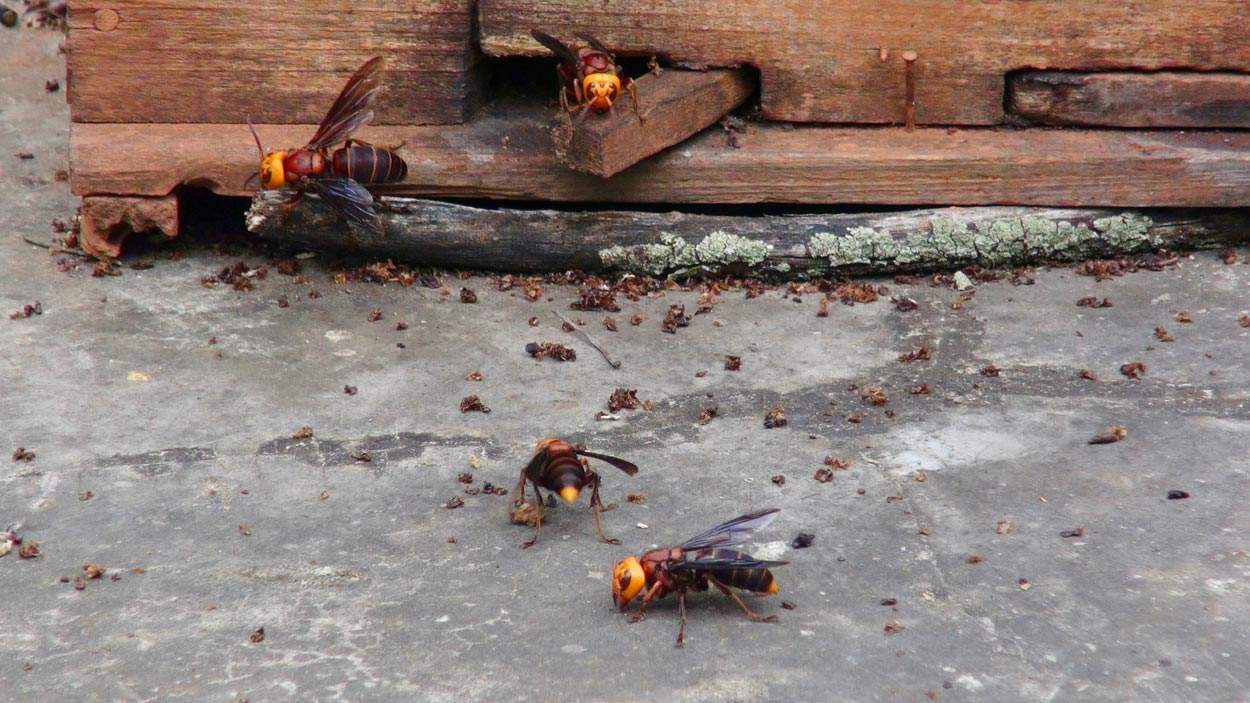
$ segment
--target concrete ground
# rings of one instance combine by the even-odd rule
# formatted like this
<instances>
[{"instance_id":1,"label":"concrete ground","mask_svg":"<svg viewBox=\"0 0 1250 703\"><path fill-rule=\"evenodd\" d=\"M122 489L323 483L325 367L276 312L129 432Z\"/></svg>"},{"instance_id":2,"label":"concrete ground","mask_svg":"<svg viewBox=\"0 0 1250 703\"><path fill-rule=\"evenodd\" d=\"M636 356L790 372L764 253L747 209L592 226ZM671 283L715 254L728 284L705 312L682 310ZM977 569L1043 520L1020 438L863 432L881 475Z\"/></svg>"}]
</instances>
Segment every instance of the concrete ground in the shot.
<instances>
[{"instance_id":1,"label":"concrete ground","mask_svg":"<svg viewBox=\"0 0 1250 703\"><path fill-rule=\"evenodd\" d=\"M545 284L539 303L480 278L442 277L450 296L435 288L333 281L338 268L304 258L300 284L261 255L201 245L147 251L153 268L93 278L90 264L62 273L50 253L21 241L51 239L50 220L72 216L75 200L53 174L67 165L65 93L45 93L44 80L64 77L56 32L1 29L0 313L39 301L43 314L1 321L0 518L43 557L0 556L0 701L84 701L1245 701L1250 689L1250 442L1247 365L1250 266L1198 252L1163 270L1098 281L1069 269L1035 271L1036 285L982 282L967 301L951 288L873 280L892 289L881 301L817 313L817 295L727 293L673 336L659 327L670 304L699 308L698 292L672 291L622 305L616 334L599 324L606 313L568 311L577 287ZM776 569L781 595L749 601L779 624L754 624L718 592L691 595L686 648L675 650L676 600L657 602L646 621L631 625L610 604L611 563L625 555L680 542L724 519L772 505L782 512L748 550L791 563ZM621 504L602 520L621 547L597 542L586 501L553 510L534 549L518 548L532 531L508 523L511 496L465 495L458 473L511 489L536 440L553 434L638 463L634 478L603 466L605 500ZM250 292L200 281L241 260L271 270ZM551 309L578 319L624 363L614 371L580 338L561 332ZM654 410L621 410L619 420L594 420L616 387L635 388ZM535 361L523 352L529 341L566 342L579 353L576 362ZM827 456L850 461L825 484L813 479ZM1086 443L1110 424L1128 430L1117 444ZM461 414L459 403L475 393L493 412ZM789 425L764 430L765 413L784 406ZM787 546L800 530L816 534L807 550ZM898 355L925 347L932 358L901 364ZM1121 364L1145 363L1140 381L1120 374ZM918 310L898 311L888 296L915 298ZM871 385L884 389L885 406L861 399ZM477 305L459 303L459 287L477 291ZM741 355L741 371L724 370L725 354ZM6 458L20 446L36 455L30 462ZM1077 307L1089 295L1114 307ZM715 405L717 417L701 426L700 412Z\"/></svg>"}]
</instances>

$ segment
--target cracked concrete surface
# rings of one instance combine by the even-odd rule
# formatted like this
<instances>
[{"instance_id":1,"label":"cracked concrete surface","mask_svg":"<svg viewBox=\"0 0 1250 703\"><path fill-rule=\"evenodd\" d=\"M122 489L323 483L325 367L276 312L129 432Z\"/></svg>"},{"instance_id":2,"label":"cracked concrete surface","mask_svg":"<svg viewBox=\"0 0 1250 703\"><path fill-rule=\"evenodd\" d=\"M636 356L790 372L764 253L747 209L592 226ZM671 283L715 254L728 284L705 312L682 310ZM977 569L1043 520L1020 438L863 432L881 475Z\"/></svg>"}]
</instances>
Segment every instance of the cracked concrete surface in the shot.
<instances>
[{"instance_id":1,"label":"cracked concrete surface","mask_svg":"<svg viewBox=\"0 0 1250 703\"><path fill-rule=\"evenodd\" d=\"M205 248L151 253L155 267L106 278L57 271L54 258L20 238L49 239L48 221L70 215L76 202L52 175L67 162L64 97L43 92L44 79L63 76L54 33L4 30L5 130L0 136L0 205L8 224L0 241L0 364L6 383L0 402L0 522L41 547L43 559L0 558L0 701L412 701L575 700L604 701L1237 701L1250 689L1250 539L1247 363L1250 267L1202 252L1167 270L1099 282L1064 268L1036 272L1036 286L984 283L967 302L946 288L878 281L921 305L903 313L885 300L816 314L817 296L729 294L672 336L658 328L670 303L699 307L692 291L622 304L617 334L601 328L602 313L569 312L624 363L616 372L550 316L576 298L576 288L548 286L537 304L480 278L445 283L475 289L481 302L466 306L434 289L333 282L333 270L305 260L304 284L273 272L248 293L199 281L238 260ZM633 626L611 608L609 578L614 558L683 540L724 519L770 505L783 510L748 550L791 562L775 571L782 594L750 603L781 622L755 625L716 592L691 596L685 649L675 651L676 605L670 598ZM459 473L511 489L536 440L553 434L638 463L635 478L604 467L605 531L623 545L599 544L585 502L552 510L537 547L518 549L531 530L508 524L508 496L464 495ZM635 388L655 409L620 412L620 421L595 422L615 387ZM528 341L561 341L579 351L576 363L536 362L522 351ZM1098 447L1086 442L1108 424L1128 429L1125 441ZM827 455L850 460L829 484L812 480ZM108 569L79 592L71 582L89 562ZM460 398L477 393L492 413L459 413ZM763 415L780 404L789 425L765 431ZM1141 360L1148 370L1139 382L1119 374L1120 364ZM860 398L869 385L884 388L889 403L873 407ZM44 314L11 321L6 314L39 300ZM1109 297L1114 308L1075 307L1084 296ZM900 364L898 355L927 347L932 359ZM797 531L816 533L810 549L789 548ZM29 463L6 458L19 445L37 454ZM741 372L723 370L725 354L742 355ZM718 417L699 426L699 411L715 404ZM311 440L290 439L303 425L315 429ZM1157 324L1176 338L1159 342Z\"/></svg>"}]
</instances>

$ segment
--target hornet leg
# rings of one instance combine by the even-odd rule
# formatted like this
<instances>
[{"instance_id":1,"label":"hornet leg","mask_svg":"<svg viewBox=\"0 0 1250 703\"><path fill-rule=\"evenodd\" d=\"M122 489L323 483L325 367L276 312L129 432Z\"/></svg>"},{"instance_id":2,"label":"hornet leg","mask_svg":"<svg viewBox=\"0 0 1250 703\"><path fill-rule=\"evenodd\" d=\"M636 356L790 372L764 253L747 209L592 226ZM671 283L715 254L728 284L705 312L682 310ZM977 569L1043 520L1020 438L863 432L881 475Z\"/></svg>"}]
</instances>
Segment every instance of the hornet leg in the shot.
<instances>
[{"instance_id":1,"label":"hornet leg","mask_svg":"<svg viewBox=\"0 0 1250 703\"><path fill-rule=\"evenodd\" d=\"M524 469L522 469L519 480L516 486L513 490L513 493L516 497L513 502L514 506L517 507L521 506L524 502L525 498L525 494L527 487L526 483L527 477Z\"/></svg>"},{"instance_id":2,"label":"hornet leg","mask_svg":"<svg viewBox=\"0 0 1250 703\"><path fill-rule=\"evenodd\" d=\"M529 541L522 543L521 547L524 549L531 547L537 542L541 531L541 525L543 516L542 497L537 484L535 482L534 489L537 501L536 504L537 512L536 527L534 535Z\"/></svg>"},{"instance_id":3,"label":"hornet leg","mask_svg":"<svg viewBox=\"0 0 1250 703\"><path fill-rule=\"evenodd\" d=\"M680 623L679 628L679 633L676 642L675 647L680 648L684 646L684 630L686 622L686 610L685 605L686 591L683 589L678 592L678 603Z\"/></svg>"},{"instance_id":4,"label":"hornet leg","mask_svg":"<svg viewBox=\"0 0 1250 703\"><path fill-rule=\"evenodd\" d=\"M651 600L655 598L662 584L657 582L645 594L638 613L629 617L629 623L634 624L645 620L646 616L645 612L647 606Z\"/></svg>"},{"instance_id":5,"label":"hornet leg","mask_svg":"<svg viewBox=\"0 0 1250 703\"><path fill-rule=\"evenodd\" d=\"M773 623L778 622L777 616L773 615L765 617L757 615L748 608L748 607L737 594L709 573L707 579L723 593L735 601L744 611L751 620L755 622L766 623Z\"/></svg>"},{"instance_id":6,"label":"hornet leg","mask_svg":"<svg viewBox=\"0 0 1250 703\"><path fill-rule=\"evenodd\" d=\"M591 477L592 491L592 504L598 504L602 512L607 512L618 508L617 504L604 504L600 498L598 492L600 477L596 472L588 471Z\"/></svg>"},{"instance_id":7,"label":"hornet leg","mask_svg":"<svg viewBox=\"0 0 1250 703\"><path fill-rule=\"evenodd\" d=\"M609 538L603 533L600 518L600 512L611 509L604 506L599 495L599 478L598 474L591 473L591 478L592 492L590 504L593 513L595 525L598 534L603 542L608 544L617 545L621 544L620 540L616 538Z\"/></svg>"},{"instance_id":8,"label":"hornet leg","mask_svg":"<svg viewBox=\"0 0 1250 703\"><path fill-rule=\"evenodd\" d=\"M300 190L296 190L292 198L284 203L279 213L279 227L283 226L289 214L294 207L304 196L304 191Z\"/></svg>"}]
</instances>

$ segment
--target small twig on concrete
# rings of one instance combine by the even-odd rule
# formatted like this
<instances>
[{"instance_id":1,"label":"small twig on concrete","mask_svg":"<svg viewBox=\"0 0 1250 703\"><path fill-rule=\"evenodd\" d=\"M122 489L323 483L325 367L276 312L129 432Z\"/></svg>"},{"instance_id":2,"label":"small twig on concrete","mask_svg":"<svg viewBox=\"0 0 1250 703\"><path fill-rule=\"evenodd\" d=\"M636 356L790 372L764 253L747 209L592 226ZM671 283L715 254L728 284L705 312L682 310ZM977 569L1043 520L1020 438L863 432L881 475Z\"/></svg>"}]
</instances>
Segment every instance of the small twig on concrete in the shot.
<instances>
[{"instance_id":1,"label":"small twig on concrete","mask_svg":"<svg viewBox=\"0 0 1250 703\"><path fill-rule=\"evenodd\" d=\"M47 243L36 241L28 237L22 237L23 241L29 244L49 250L53 254L67 254L77 256L82 258L97 259L98 257L83 251L68 249Z\"/></svg>"},{"instance_id":2,"label":"small twig on concrete","mask_svg":"<svg viewBox=\"0 0 1250 703\"><path fill-rule=\"evenodd\" d=\"M571 330L579 335L588 343L599 352L612 368L617 369L621 368L621 362L613 359L602 347L591 338L589 334L578 328L576 324L555 310L551 312L564 323L573 329Z\"/></svg>"}]
</instances>

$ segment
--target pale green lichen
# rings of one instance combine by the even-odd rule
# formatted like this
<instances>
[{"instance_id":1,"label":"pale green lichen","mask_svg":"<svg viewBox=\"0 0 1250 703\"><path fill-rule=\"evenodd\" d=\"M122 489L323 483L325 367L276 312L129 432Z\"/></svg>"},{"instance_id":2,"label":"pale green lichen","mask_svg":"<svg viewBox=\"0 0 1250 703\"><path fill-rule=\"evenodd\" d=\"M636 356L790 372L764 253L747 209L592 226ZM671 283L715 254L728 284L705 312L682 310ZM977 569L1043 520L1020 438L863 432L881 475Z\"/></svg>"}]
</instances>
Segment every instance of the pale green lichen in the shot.
<instances>
[{"instance_id":1,"label":"pale green lichen","mask_svg":"<svg viewBox=\"0 0 1250 703\"><path fill-rule=\"evenodd\" d=\"M851 226L841 235L825 231L815 233L807 243L808 256L827 260L829 267L864 266L883 268L906 266L910 268L950 266L969 264L998 265L1045 259L1073 259L1107 253L1148 250L1158 246L1163 240L1151 232L1152 220L1137 213L1128 212L1093 221L1092 227L1080 221L1052 220L1037 216L970 221L949 215L937 215L929 219L929 232L922 236L896 236L887 229Z\"/></svg>"},{"instance_id":2,"label":"pale green lichen","mask_svg":"<svg viewBox=\"0 0 1250 703\"><path fill-rule=\"evenodd\" d=\"M674 271L688 271L694 269L718 270L730 264L742 264L753 267L763 263L767 257L770 246L760 241L715 230L693 246L684 239L670 233L661 233L659 243L628 246L615 246L598 251L603 266L628 272L656 275Z\"/></svg>"},{"instance_id":3,"label":"pale green lichen","mask_svg":"<svg viewBox=\"0 0 1250 703\"><path fill-rule=\"evenodd\" d=\"M660 243L645 244L626 247L618 245L599 251L601 261L605 267L623 270L628 272L652 275L659 275L669 270L685 266L690 258L690 247L685 240L669 233L660 233Z\"/></svg>"},{"instance_id":4,"label":"pale green lichen","mask_svg":"<svg viewBox=\"0 0 1250 703\"><path fill-rule=\"evenodd\" d=\"M821 231L812 236L807 245L807 249L808 255L814 258L830 258L836 255L839 250L839 245L841 238L829 232Z\"/></svg>"},{"instance_id":5,"label":"pale green lichen","mask_svg":"<svg viewBox=\"0 0 1250 703\"><path fill-rule=\"evenodd\" d=\"M743 263L749 266L754 266L763 262L767 256L770 247L763 242L738 235L729 234L723 231L715 231L708 235L693 248L697 265L723 265L735 263Z\"/></svg>"},{"instance_id":6,"label":"pale green lichen","mask_svg":"<svg viewBox=\"0 0 1250 703\"><path fill-rule=\"evenodd\" d=\"M1069 260L1156 248L1163 240L1151 231L1152 220L1134 212L1126 212L1092 221L1056 213L1056 220L1037 215L975 219L944 213L931 216L927 233L893 232L887 227L850 227L841 232L835 229L814 232L806 243L806 256L827 264L827 268L946 268L972 264L1003 265L1042 260ZM605 267L649 275L719 271L730 265L757 267L766 263L772 248L762 241L717 230L694 244L670 233L661 233L658 243L611 247L598 252ZM783 261L770 268L782 272L789 268ZM788 251L783 256L803 256L802 252ZM804 268L810 273L819 269Z\"/></svg>"},{"instance_id":7,"label":"pale green lichen","mask_svg":"<svg viewBox=\"0 0 1250 703\"><path fill-rule=\"evenodd\" d=\"M1150 235L1150 228L1153 223L1148 217L1136 213L1128 212L1117 216L1098 219L1093 222L1094 228L1111 246L1119 246L1146 243L1155 246L1161 243L1161 238Z\"/></svg>"},{"instance_id":8,"label":"pale green lichen","mask_svg":"<svg viewBox=\"0 0 1250 703\"><path fill-rule=\"evenodd\" d=\"M858 264L872 264L878 260L895 258L899 254L898 246L893 237L888 231L864 227L852 227L841 237L828 232L818 232L808 241L807 248L809 255L815 258L828 258L831 266L840 266Z\"/></svg>"}]
</instances>

